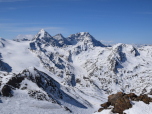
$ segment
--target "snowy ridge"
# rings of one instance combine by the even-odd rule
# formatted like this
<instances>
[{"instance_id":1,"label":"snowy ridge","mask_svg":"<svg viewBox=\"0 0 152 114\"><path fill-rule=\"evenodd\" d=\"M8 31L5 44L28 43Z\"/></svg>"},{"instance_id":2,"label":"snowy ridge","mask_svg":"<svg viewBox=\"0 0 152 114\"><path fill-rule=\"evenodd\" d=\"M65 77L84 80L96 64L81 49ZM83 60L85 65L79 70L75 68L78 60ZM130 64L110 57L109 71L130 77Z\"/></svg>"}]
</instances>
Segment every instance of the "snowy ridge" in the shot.
<instances>
[{"instance_id":1,"label":"snowy ridge","mask_svg":"<svg viewBox=\"0 0 152 114\"><path fill-rule=\"evenodd\" d=\"M11 91L14 93L12 99L16 98L15 95L22 94L30 96L28 93L31 93L32 99L39 100L36 98L42 98L38 95L44 96L43 97L44 102L54 101L56 105L60 105L62 107L59 109L64 110L66 106L70 111L65 111L62 113L71 113L69 112L81 114L82 113L91 114L97 110L101 104L107 101L107 96L111 94L116 93L120 91L127 93L133 92L137 94L152 94L152 83L151 79L152 69L151 71L152 63L152 46L147 46L137 47L132 45L119 43L110 47L107 47L97 40L87 32L82 32L70 35L68 38L64 38L62 34L58 34L54 36L52 36L43 29L38 32L38 33L31 41L21 42L12 41L10 40L0 39L0 50L1 54L0 59L0 64L1 72L0 70L1 82L1 91L11 78L15 76L24 77L24 79L19 83L20 87L14 91L11 87ZM34 86L33 87L24 85L27 82ZM25 90L20 89L24 88Z\"/></svg>"},{"instance_id":2,"label":"snowy ridge","mask_svg":"<svg viewBox=\"0 0 152 114\"><path fill-rule=\"evenodd\" d=\"M83 108L87 108L86 107L67 94L63 92L64 91L59 88L62 88L60 84L46 74L42 72L37 70L36 68L31 67L23 71L16 75L17 74L10 74L6 77L0 77L2 78L1 91L3 96L11 97L15 96L15 98L18 94L18 91L24 91L21 93L28 94L30 98L31 97L35 99L40 100L51 102L61 106L61 108L65 108L68 112L72 112L70 109L62 105L63 104L69 106L68 104L72 104L79 107ZM2 74L0 75L4 75L6 74Z\"/></svg>"}]
</instances>

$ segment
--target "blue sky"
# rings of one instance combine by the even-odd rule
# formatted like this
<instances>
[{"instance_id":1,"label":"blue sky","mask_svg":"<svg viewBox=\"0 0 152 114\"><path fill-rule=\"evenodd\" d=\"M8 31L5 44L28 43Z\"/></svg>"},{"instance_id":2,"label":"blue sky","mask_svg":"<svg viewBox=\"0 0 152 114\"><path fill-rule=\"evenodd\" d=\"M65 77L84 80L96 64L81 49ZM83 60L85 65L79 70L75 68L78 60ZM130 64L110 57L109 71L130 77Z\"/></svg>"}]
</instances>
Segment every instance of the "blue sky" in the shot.
<instances>
[{"instance_id":1,"label":"blue sky","mask_svg":"<svg viewBox=\"0 0 152 114\"><path fill-rule=\"evenodd\" d=\"M102 40L104 44L105 43L120 43L118 42L124 43L147 44L152 44L152 0L0 0L0 37L8 39L12 39L18 37L35 35L42 27L53 36L58 33L62 34L66 37L70 35L70 34L74 34L78 32L88 32L92 35L98 40Z\"/></svg>"}]
</instances>

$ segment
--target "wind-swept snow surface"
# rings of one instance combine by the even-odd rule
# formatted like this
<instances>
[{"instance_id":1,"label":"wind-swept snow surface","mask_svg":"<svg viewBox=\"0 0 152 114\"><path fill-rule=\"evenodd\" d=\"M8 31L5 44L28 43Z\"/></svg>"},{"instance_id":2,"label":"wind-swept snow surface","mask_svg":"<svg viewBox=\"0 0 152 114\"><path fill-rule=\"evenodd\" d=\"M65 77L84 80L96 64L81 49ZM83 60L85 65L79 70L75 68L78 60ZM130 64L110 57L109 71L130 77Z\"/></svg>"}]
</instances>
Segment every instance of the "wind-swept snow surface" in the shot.
<instances>
[{"instance_id":1,"label":"wind-swept snow surface","mask_svg":"<svg viewBox=\"0 0 152 114\"><path fill-rule=\"evenodd\" d=\"M27 113L27 109L29 114L36 113L52 113L52 114L60 112L64 114L68 113L81 114L91 114L98 110L101 104L107 101L108 95L121 91L127 93L133 92L137 94L152 94L152 68L152 46L133 47L133 45L123 44L120 43L112 46L113 47L107 47L97 40L87 32L83 32L72 34L66 39L62 34L58 34L54 36L52 36L47 32L43 29L31 40L22 40L20 41L16 40L14 41L10 40L0 39L0 68L1 94L1 113ZM126 113L135 114L132 110L136 109L136 102L135 106ZM109 110L102 112L102 113L106 112L106 114ZM10 97L5 97L8 95Z\"/></svg>"}]
</instances>

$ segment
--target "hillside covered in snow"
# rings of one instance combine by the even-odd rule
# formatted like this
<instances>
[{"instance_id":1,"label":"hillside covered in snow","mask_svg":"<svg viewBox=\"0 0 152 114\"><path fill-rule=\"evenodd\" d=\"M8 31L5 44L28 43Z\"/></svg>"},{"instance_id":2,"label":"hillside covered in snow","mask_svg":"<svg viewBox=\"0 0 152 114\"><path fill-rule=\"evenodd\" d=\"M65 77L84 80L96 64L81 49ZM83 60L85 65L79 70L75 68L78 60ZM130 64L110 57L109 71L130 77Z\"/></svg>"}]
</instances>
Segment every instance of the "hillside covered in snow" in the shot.
<instances>
[{"instance_id":1,"label":"hillside covered in snow","mask_svg":"<svg viewBox=\"0 0 152 114\"><path fill-rule=\"evenodd\" d=\"M59 34L52 36L47 32L42 29L35 36L33 39L29 40L23 39L9 40L0 38L0 93L1 91L0 100L0 109L2 114L27 114L27 112L30 114L59 114L66 114L70 113L77 114L92 114L97 111L102 103L107 102L109 95L119 92L127 93L134 93L138 95L143 94L152 95L152 46L139 46L139 47L127 44L122 44L120 43L109 47L96 40L94 37L87 32L83 32L72 34L66 38L61 34ZM143 111L133 111L138 109L139 102L135 102L133 108L126 111L127 114L143 114ZM152 104L148 105L142 104L147 109L151 107L152 109ZM109 109L100 113L106 114L111 113ZM149 114L148 110L146 114Z\"/></svg>"}]
</instances>

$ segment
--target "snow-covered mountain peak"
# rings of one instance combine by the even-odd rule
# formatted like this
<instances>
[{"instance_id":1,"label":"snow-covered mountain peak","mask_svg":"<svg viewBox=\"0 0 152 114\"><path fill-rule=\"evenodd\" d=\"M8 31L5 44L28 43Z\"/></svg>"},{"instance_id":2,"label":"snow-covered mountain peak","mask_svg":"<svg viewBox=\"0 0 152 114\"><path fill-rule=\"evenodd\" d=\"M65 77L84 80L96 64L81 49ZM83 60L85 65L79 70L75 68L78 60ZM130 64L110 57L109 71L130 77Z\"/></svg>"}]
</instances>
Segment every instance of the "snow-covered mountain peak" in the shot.
<instances>
[{"instance_id":1,"label":"snow-covered mountain peak","mask_svg":"<svg viewBox=\"0 0 152 114\"><path fill-rule=\"evenodd\" d=\"M45 34L46 31L43 29L42 29L38 32L41 34Z\"/></svg>"},{"instance_id":2,"label":"snow-covered mountain peak","mask_svg":"<svg viewBox=\"0 0 152 114\"><path fill-rule=\"evenodd\" d=\"M43 29L42 28L39 32L39 34L45 34L46 31Z\"/></svg>"},{"instance_id":3,"label":"snow-covered mountain peak","mask_svg":"<svg viewBox=\"0 0 152 114\"><path fill-rule=\"evenodd\" d=\"M82 36L83 34L84 36L85 32L80 32Z\"/></svg>"},{"instance_id":4,"label":"snow-covered mountain peak","mask_svg":"<svg viewBox=\"0 0 152 114\"><path fill-rule=\"evenodd\" d=\"M41 29L38 33L34 38L34 39L38 38L42 39L43 38L50 38L52 36L50 34L43 29Z\"/></svg>"},{"instance_id":5,"label":"snow-covered mountain peak","mask_svg":"<svg viewBox=\"0 0 152 114\"><path fill-rule=\"evenodd\" d=\"M114 45L112 48L112 49L114 52L115 53L119 52L123 52L127 54L132 53L134 53L135 56L138 55L138 51L137 50L133 45L127 44L117 43L119 44Z\"/></svg>"},{"instance_id":6,"label":"snow-covered mountain peak","mask_svg":"<svg viewBox=\"0 0 152 114\"><path fill-rule=\"evenodd\" d=\"M76 33L75 36L80 37L94 37L90 35L89 32L78 32L80 33Z\"/></svg>"},{"instance_id":7,"label":"snow-covered mountain peak","mask_svg":"<svg viewBox=\"0 0 152 114\"><path fill-rule=\"evenodd\" d=\"M84 45L86 45L90 47L91 45L91 47L94 46L92 47L97 46L105 47L102 43L98 41L91 35L87 32L78 32L80 33L72 34L66 39L69 41L74 45L80 43Z\"/></svg>"},{"instance_id":8,"label":"snow-covered mountain peak","mask_svg":"<svg viewBox=\"0 0 152 114\"><path fill-rule=\"evenodd\" d=\"M57 33L54 37L53 35L53 38L58 39L63 39L64 37L60 32L58 35Z\"/></svg>"},{"instance_id":9,"label":"snow-covered mountain peak","mask_svg":"<svg viewBox=\"0 0 152 114\"><path fill-rule=\"evenodd\" d=\"M86 35L90 35L89 32L80 32L75 35L79 34L83 36Z\"/></svg>"},{"instance_id":10,"label":"snow-covered mountain peak","mask_svg":"<svg viewBox=\"0 0 152 114\"><path fill-rule=\"evenodd\" d=\"M39 31L45 31L43 28Z\"/></svg>"},{"instance_id":11,"label":"snow-covered mountain peak","mask_svg":"<svg viewBox=\"0 0 152 114\"><path fill-rule=\"evenodd\" d=\"M88 33L90 32L79 32L75 34L72 34L67 38L72 37L93 37Z\"/></svg>"}]
</instances>

